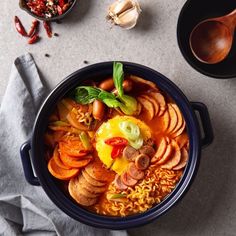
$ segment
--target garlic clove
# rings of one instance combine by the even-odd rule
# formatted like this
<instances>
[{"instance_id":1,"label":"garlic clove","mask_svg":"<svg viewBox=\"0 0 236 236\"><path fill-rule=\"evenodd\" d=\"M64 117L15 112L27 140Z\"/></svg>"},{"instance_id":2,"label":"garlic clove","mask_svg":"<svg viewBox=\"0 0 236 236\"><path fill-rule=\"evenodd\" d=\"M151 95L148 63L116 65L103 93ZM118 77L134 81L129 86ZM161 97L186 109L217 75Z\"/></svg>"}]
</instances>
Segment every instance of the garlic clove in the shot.
<instances>
[{"instance_id":1,"label":"garlic clove","mask_svg":"<svg viewBox=\"0 0 236 236\"><path fill-rule=\"evenodd\" d=\"M109 8L108 19L109 19L115 23L117 25L126 29L130 29L134 27L136 24L138 19L141 12L141 9L137 0L116 0Z\"/></svg>"},{"instance_id":2,"label":"garlic clove","mask_svg":"<svg viewBox=\"0 0 236 236\"><path fill-rule=\"evenodd\" d=\"M109 15L113 16L118 15L133 7L133 2L130 0L119 0L115 2L109 7Z\"/></svg>"},{"instance_id":3,"label":"garlic clove","mask_svg":"<svg viewBox=\"0 0 236 236\"><path fill-rule=\"evenodd\" d=\"M136 7L134 7L124 12L117 17L114 18L114 23L126 29L130 29L134 27L136 24L140 13Z\"/></svg>"}]
</instances>

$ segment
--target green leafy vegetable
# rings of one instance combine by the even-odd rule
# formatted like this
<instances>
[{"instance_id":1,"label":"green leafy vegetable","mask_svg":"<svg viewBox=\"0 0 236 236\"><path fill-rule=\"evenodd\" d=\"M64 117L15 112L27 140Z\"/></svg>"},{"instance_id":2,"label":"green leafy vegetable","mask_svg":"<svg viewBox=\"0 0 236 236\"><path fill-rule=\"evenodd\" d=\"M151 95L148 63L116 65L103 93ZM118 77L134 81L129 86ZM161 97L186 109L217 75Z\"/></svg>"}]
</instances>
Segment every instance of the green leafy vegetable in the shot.
<instances>
[{"instance_id":1,"label":"green leafy vegetable","mask_svg":"<svg viewBox=\"0 0 236 236\"><path fill-rule=\"evenodd\" d=\"M72 96L78 103L83 104L87 104L91 103L96 99L100 100L101 101L111 108L120 108L122 112L126 114L127 115L133 115L137 109L137 103L136 99L130 96L124 94L123 88L124 74L123 68L123 64L118 62L114 62L113 67L113 76L114 84L118 92L118 95L116 96L112 93L105 91L101 89L90 86L80 86L75 89L72 94Z\"/></svg>"},{"instance_id":2,"label":"green leafy vegetable","mask_svg":"<svg viewBox=\"0 0 236 236\"><path fill-rule=\"evenodd\" d=\"M99 98L102 102L104 99L111 99L116 100L116 96L113 94L103 90L100 90L100 92L98 96L98 100Z\"/></svg>"},{"instance_id":3,"label":"green leafy vegetable","mask_svg":"<svg viewBox=\"0 0 236 236\"><path fill-rule=\"evenodd\" d=\"M83 145L86 150L91 150L92 147L88 136L86 132L82 131L79 136L81 141Z\"/></svg>"},{"instance_id":4,"label":"green leafy vegetable","mask_svg":"<svg viewBox=\"0 0 236 236\"><path fill-rule=\"evenodd\" d=\"M93 102L99 96L100 90L100 89L92 87L93 86L79 86L81 87L77 87L75 93L74 92L74 97L77 102L81 104L88 104Z\"/></svg>"},{"instance_id":5,"label":"green leafy vegetable","mask_svg":"<svg viewBox=\"0 0 236 236\"><path fill-rule=\"evenodd\" d=\"M114 62L113 65L113 76L114 84L118 92L118 94L121 98L124 94L123 90L123 86L122 83L123 85L124 75L123 68L123 64L118 62Z\"/></svg>"},{"instance_id":6,"label":"green leafy vegetable","mask_svg":"<svg viewBox=\"0 0 236 236\"><path fill-rule=\"evenodd\" d=\"M108 99L103 99L103 101L108 107L112 108L116 108L120 107L121 103L115 99L111 99L107 98Z\"/></svg>"}]
</instances>

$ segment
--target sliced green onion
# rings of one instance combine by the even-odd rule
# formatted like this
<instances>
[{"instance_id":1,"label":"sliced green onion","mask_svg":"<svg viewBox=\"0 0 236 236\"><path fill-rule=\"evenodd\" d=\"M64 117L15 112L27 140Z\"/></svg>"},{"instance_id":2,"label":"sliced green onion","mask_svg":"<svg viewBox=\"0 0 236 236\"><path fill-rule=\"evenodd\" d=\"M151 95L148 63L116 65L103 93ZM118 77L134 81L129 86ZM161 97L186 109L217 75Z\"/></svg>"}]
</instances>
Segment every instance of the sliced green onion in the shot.
<instances>
[{"instance_id":1,"label":"sliced green onion","mask_svg":"<svg viewBox=\"0 0 236 236\"><path fill-rule=\"evenodd\" d=\"M81 132L79 136L81 141L83 145L86 150L90 150L92 148L89 137L88 136L86 132Z\"/></svg>"},{"instance_id":2,"label":"sliced green onion","mask_svg":"<svg viewBox=\"0 0 236 236\"><path fill-rule=\"evenodd\" d=\"M121 131L128 139L132 140L136 140L140 135L140 130L138 126L132 122L130 121L124 121L119 124L119 127Z\"/></svg>"},{"instance_id":3,"label":"sliced green onion","mask_svg":"<svg viewBox=\"0 0 236 236\"><path fill-rule=\"evenodd\" d=\"M107 198L108 200L112 200L124 198L128 195L125 194L107 194Z\"/></svg>"},{"instance_id":4,"label":"sliced green onion","mask_svg":"<svg viewBox=\"0 0 236 236\"><path fill-rule=\"evenodd\" d=\"M54 121L56 122L52 122L48 125L53 126L70 126L70 124L66 122L62 121Z\"/></svg>"},{"instance_id":5,"label":"sliced green onion","mask_svg":"<svg viewBox=\"0 0 236 236\"><path fill-rule=\"evenodd\" d=\"M136 149L142 148L141 147L143 144L143 138L141 137L137 138L139 139L133 140L129 140L129 142L130 146L131 146Z\"/></svg>"}]
</instances>

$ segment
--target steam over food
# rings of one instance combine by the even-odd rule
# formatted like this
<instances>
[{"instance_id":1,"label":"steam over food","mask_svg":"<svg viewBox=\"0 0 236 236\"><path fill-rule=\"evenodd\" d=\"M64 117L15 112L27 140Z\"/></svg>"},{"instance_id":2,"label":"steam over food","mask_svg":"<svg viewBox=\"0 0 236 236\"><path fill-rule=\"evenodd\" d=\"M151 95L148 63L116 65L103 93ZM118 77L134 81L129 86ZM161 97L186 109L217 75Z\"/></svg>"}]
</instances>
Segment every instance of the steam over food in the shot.
<instances>
[{"instance_id":1,"label":"steam over food","mask_svg":"<svg viewBox=\"0 0 236 236\"><path fill-rule=\"evenodd\" d=\"M61 100L57 104L56 108L49 118L48 128L45 134L45 156L48 163L48 170L59 182L64 190L76 203L90 211L103 215L116 216L126 216L144 212L160 202L171 193L181 178L189 157L189 139L184 118L179 108L171 98L163 92L153 83L133 75L124 74L123 65L119 63L114 63L113 76L97 82L87 81L81 86L77 87Z\"/></svg>"}]
</instances>

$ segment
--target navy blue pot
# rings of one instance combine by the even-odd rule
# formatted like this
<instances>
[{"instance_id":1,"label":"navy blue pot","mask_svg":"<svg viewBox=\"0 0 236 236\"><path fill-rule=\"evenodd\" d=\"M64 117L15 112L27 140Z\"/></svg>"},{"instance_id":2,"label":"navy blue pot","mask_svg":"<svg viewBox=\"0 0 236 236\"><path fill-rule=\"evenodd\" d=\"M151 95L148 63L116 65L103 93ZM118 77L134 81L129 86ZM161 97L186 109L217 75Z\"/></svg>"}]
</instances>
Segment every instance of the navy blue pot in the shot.
<instances>
[{"instance_id":1,"label":"navy blue pot","mask_svg":"<svg viewBox=\"0 0 236 236\"><path fill-rule=\"evenodd\" d=\"M44 155L44 147L43 136L47 126L48 118L53 109L58 101L72 89L89 79L100 80L112 75L112 62L105 62L92 65L79 70L69 76L58 85L49 95L39 110L34 126L31 140L23 144L21 148L21 157L26 179L31 185L41 185L48 196L59 208L72 218L81 222L95 227L113 229L126 229L143 225L155 220L177 203L188 189L196 173L199 164L201 151L202 147L210 144L213 140L213 134L208 112L206 107L203 103L189 102L188 100L178 87L163 75L147 67L133 63L123 62L125 73L133 74L156 83L159 88L171 96L175 101L182 112L186 122L187 129L190 139L190 157L182 178L174 190L159 204L144 213L123 218L121 217L111 217L98 215L90 212L84 209L74 202L60 187L57 180L50 175L47 168L47 164ZM199 124L195 112L199 113L200 120L204 131L204 138L201 139ZM32 169L32 164L35 171L36 176L34 176ZM31 156L29 153L31 148Z\"/></svg>"}]
</instances>

